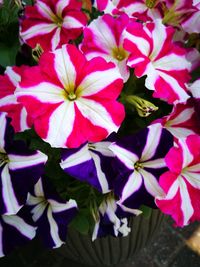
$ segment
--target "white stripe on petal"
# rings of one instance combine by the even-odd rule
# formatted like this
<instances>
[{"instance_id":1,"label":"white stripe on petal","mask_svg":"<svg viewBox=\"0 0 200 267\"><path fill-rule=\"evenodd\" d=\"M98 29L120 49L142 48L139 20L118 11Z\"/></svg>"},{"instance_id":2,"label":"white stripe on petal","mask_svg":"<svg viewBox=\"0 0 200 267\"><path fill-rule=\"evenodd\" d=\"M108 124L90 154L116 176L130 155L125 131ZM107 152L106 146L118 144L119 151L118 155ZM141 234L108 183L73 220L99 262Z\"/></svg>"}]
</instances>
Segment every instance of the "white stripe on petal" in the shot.
<instances>
[{"instance_id":1,"label":"white stripe on petal","mask_svg":"<svg viewBox=\"0 0 200 267\"><path fill-rule=\"evenodd\" d=\"M156 19L155 22L155 27L152 32L153 48L153 50L150 56L152 61L157 57L159 53L163 48L163 47L165 44L167 35L166 34L166 26L163 25L161 19Z\"/></svg>"},{"instance_id":2,"label":"white stripe on petal","mask_svg":"<svg viewBox=\"0 0 200 267\"><path fill-rule=\"evenodd\" d=\"M111 68L111 69L103 71L99 71L93 72L85 77L79 85L76 91L77 93L80 92L82 96L90 96L95 94L99 92L115 81L115 80L120 79L121 79L121 76L117 69L118 68ZM109 91L108 94L109 96Z\"/></svg>"},{"instance_id":3,"label":"white stripe on petal","mask_svg":"<svg viewBox=\"0 0 200 267\"><path fill-rule=\"evenodd\" d=\"M93 241L97 238L98 234L100 221L99 221L97 222L96 222L94 227L92 237L92 241Z\"/></svg>"},{"instance_id":4,"label":"white stripe on petal","mask_svg":"<svg viewBox=\"0 0 200 267\"><path fill-rule=\"evenodd\" d=\"M87 144L84 146L79 150L75 153L74 153L68 157L64 160L61 161L60 165L62 169L66 169L77 165L83 163L92 159L90 154L88 150L88 146Z\"/></svg>"},{"instance_id":5,"label":"white stripe on petal","mask_svg":"<svg viewBox=\"0 0 200 267\"><path fill-rule=\"evenodd\" d=\"M38 35L43 35L47 34L51 32L58 27L56 26L58 25L56 25L52 23L41 23L39 24L38 24L29 28L25 31L21 32L21 36L23 40L27 40L34 37L38 37Z\"/></svg>"},{"instance_id":6,"label":"white stripe on petal","mask_svg":"<svg viewBox=\"0 0 200 267\"><path fill-rule=\"evenodd\" d=\"M187 167L186 170L183 170L181 175L188 181L188 184L189 182L191 186L197 189L200 189L200 169L198 169L199 171L198 173L196 172L197 173L189 171Z\"/></svg>"},{"instance_id":7,"label":"white stripe on petal","mask_svg":"<svg viewBox=\"0 0 200 267\"><path fill-rule=\"evenodd\" d=\"M183 179L180 179L179 184L180 182L180 187L181 203L181 209L183 213L183 218L184 220L183 225L188 225L189 221L192 216L194 212L188 190L187 191L187 187Z\"/></svg>"},{"instance_id":8,"label":"white stripe on petal","mask_svg":"<svg viewBox=\"0 0 200 267\"><path fill-rule=\"evenodd\" d=\"M75 18L71 16L68 16L68 15L64 17L62 27L67 29L71 29L70 30L74 28L82 28L84 26L80 21Z\"/></svg>"},{"instance_id":9,"label":"white stripe on petal","mask_svg":"<svg viewBox=\"0 0 200 267\"><path fill-rule=\"evenodd\" d=\"M181 56L177 56L177 55L172 53L157 60L153 62L152 63L155 68L167 71L179 70L188 69L191 67L191 63L188 62L185 57Z\"/></svg>"},{"instance_id":10,"label":"white stripe on petal","mask_svg":"<svg viewBox=\"0 0 200 267\"><path fill-rule=\"evenodd\" d=\"M121 147L116 144L113 144L109 146L109 147L117 158L128 168L131 170L135 169L134 168L134 165L139 159L137 155L129 151L124 148Z\"/></svg>"},{"instance_id":11,"label":"white stripe on petal","mask_svg":"<svg viewBox=\"0 0 200 267\"><path fill-rule=\"evenodd\" d=\"M179 139L179 143L182 149L182 155L183 159L182 168L183 169L189 165L192 161L194 157L193 156L190 151L187 144L186 143L186 139L182 138L183 139Z\"/></svg>"},{"instance_id":12,"label":"white stripe on petal","mask_svg":"<svg viewBox=\"0 0 200 267\"><path fill-rule=\"evenodd\" d=\"M148 127L149 131L148 130L148 135L147 137L145 146L142 153L141 160L142 161L146 161L152 158L153 157L160 142L160 140L162 132L162 125L158 123L157 123Z\"/></svg>"},{"instance_id":13,"label":"white stripe on petal","mask_svg":"<svg viewBox=\"0 0 200 267\"><path fill-rule=\"evenodd\" d=\"M135 36L136 35L131 34L127 31L125 31L124 38L128 40L136 45L143 55L148 56L150 51L150 45L144 38Z\"/></svg>"},{"instance_id":14,"label":"white stripe on petal","mask_svg":"<svg viewBox=\"0 0 200 267\"><path fill-rule=\"evenodd\" d=\"M48 135L46 139L52 146L57 147L65 147L67 139L70 135L72 131L74 126L75 116L74 104L73 101L66 101L58 107L51 115L49 122L49 126Z\"/></svg>"},{"instance_id":15,"label":"white stripe on petal","mask_svg":"<svg viewBox=\"0 0 200 267\"><path fill-rule=\"evenodd\" d=\"M20 130L23 131L29 128L28 124L27 123L27 112L25 108L24 107L21 109L20 120Z\"/></svg>"},{"instance_id":16,"label":"white stripe on petal","mask_svg":"<svg viewBox=\"0 0 200 267\"><path fill-rule=\"evenodd\" d=\"M10 95L8 95L3 97L3 98L0 99L0 106L8 105L12 104L10 105L15 104L17 104L16 98L14 94Z\"/></svg>"},{"instance_id":17,"label":"white stripe on petal","mask_svg":"<svg viewBox=\"0 0 200 267\"><path fill-rule=\"evenodd\" d=\"M152 160L150 161L142 162L143 167L150 168L154 168L154 169L166 167L166 164L164 158L160 158L158 159Z\"/></svg>"},{"instance_id":18,"label":"white stripe on petal","mask_svg":"<svg viewBox=\"0 0 200 267\"><path fill-rule=\"evenodd\" d=\"M97 102L93 100L84 98L79 98L78 101L76 101L77 106L79 110L82 114L85 117L90 120L91 123L96 126L99 126L107 130L109 134L110 133L113 132L117 132L118 128L119 128L113 121L110 115L106 109L105 110L104 106Z\"/></svg>"},{"instance_id":19,"label":"white stripe on petal","mask_svg":"<svg viewBox=\"0 0 200 267\"><path fill-rule=\"evenodd\" d=\"M33 155L29 155L23 156L11 154L7 155L9 156L9 164L8 162L9 169L14 171L16 170L25 168L33 166L44 163L47 161L47 156L41 152L40 151L36 151L38 152Z\"/></svg>"},{"instance_id":20,"label":"white stripe on petal","mask_svg":"<svg viewBox=\"0 0 200 267\"><path fill-rule=\"evenodd\" d=\"M41 177L35 185L34 188L34 192L37 197L42 197L43 199L44 195L44 191Z\"/></svg>"},{"instance_id":21,"label":"white stripe on petal","mask_svg":"<svg viewBox=\"0 0 200 267\"><path fill-rule=\"evenodd\" d=\"M166 197L162 197L164 196L160 197L158 195L157 199L166 200L170 200L174 198L178 191L179 187L179 182L178 177L173 183L170 188L168 192L167 193Z\"/></svg>"},{"instance_id":22,"label":"white stripe on petal","mask_svg":"<svg viewBox=\"0 0 200 267\"><path fill-rule=\"evenodd\" d=\"M1 223L0 224L0 257L3 257L5 255L3 251L3 229Z\"/></svg>"},{"instance_id":23,"label":"white stripe on petal","mask_svg":"<svg viewBox=\"0 0 200 267\"><path fill-rule=\"evenodd\" d=\"M174 136L178 138L185 138L189 135L194 134L194 131L190 130L190 129L178 127L175 127L171 126L173 127L166 127L167 130Z\"/></svg>"},{"instance_id":24,"label":"white stripe on petal","mask_svg":"<svg viewBox=\"0 0 200 267\"><path fill-rule=\"evenodd\" d=\"M7 123L6 117L6 113L1 113L0 116L0 125L1 129L0 134L0 152L5 153L5 148L4 150L5 142L5 134Z\"/></svg>"},{"instance_id":25,"label":"white stripe on petal","mask_svg":"<svg viewBox=\"0 0 200 267\"><path fill-rule=\"evenodd\" d=\"M163 197L165 195L163 190L162 189L159 185L159 184L157 180L151 173L146 171L147 170L142 169L139 171L141 175L142 175L144 180L144 184L146 189L152 196L157 197Z\"/></svg>"},{"instance_id":26,"label":"white stripe on petal","mask_svg":"<svg viewBox=\"0 0 200 267\"><path fill-rule=\"evenodd\" d=\"M37 222L43 214L48 204L48 202L43 199L43 202L40 203L35 206L31 211L33 220L35 221L33 222Z\"/></svg>"},{"instance_id":27,"label":"white stripe on petal","mask_svg":"<svg viewBox=\"0 0 200 267\"><path fill-rule=\"evenodd\" d=\"M125 185L123 189L122 194L120 200L120 202L123 202L137 191L141 187L142 183L142 177L140 173L136 171L134 171L128 178L128 180Z\"/></svg>"},{"instance_id":28,"label":"white stripe on petal","mask_svg":"<svg viewBox=\"0 0 200 267\"><path fill-rule=\"evenodd\" d=\"M168 125L171 126L173 125L174 127L177 123L178 124L185 122L190 119L191 119L191 118L194 113L194 108L187 108L185 109L180 113L172 120L169 120L167 123L167 127Z\"/></svg>"},{"instance_id":29,"label":"white stripe on petal","mask_svg":"<svg viewBox=\"0 0 200 267\"><path fill-rule=\"evenodd\" d=\"M13 68L14 67L7 67L5 73L6 74L7 74L9 78L15 87L17 87L18 84L21 80L21 76L14 71Z\"/></svg>"},{"instance_id":30,"label":"white stripe on petal","mask_svg":"<svg viewBox=\"0 0 200 267\"><path fill-rule=\"evenodd\" d=\"M60 16L61 16L64 9L66 7L69 5L70 0L59 0L58 2L57 0L56 7L56 13Z\"/></svg>"},{"instance_id":31,"label":"white stripe on petal","mask_svg":"<svg viewBox=\"0 0 200 267\"><path fill-rule=\"evenodd\" d=\"M36 228L30 225L23 220L23 219L16 215L12 215L14 216L2 216L2 217L5 222L6 223L12 226L17 229L20 233L21 234L31 240L32 239L33 239L36 233L35 228L36 230Z\"/></svg>"},{"instance_id":32,"label":"white stripe on petal","mask_svg":"<svg viewBox=\"0 0 200 267\"><path fill-rule=\"evenodd\" d=\"M44 197L36 197L32 195L29 193L28 194L27 200L26 204L30 205L30 206L39 204L41 202L44 200Z\"/></svg>"},{"instance_id":33,"label":"white stripe on petal","mask_svg":"<svg viewBox=\"0 0 200 267\"><path fill-rule=\"evenodd\" d=\"M52 215L52 211L50 205L47 212L47 216L49 223L50 227L50 231L51 237L52 238L54 243L55 243L55 246L52 248L56 248L61 246L64 242L60 239L58 230L58 226Z\"/></svg>"},{"instance_id":34,"label":"white stripe on petal","mask_svg":"<svg viewBox=\"0 0 200 267\"><path fill-rule=\"evenodd\" d=\"M36 5L38 10L42 16L50 20L52 20L53 17L55 17L55 15L52 11L49 6L44 3L43 1L37 0L37 5Z\"/></svg>"},{"instance_id":35,"label":"white stripe on petal","mask_svg":"<svg viewBox=\"0 0 200 267\"><path fill-rule=\"evenodd\" d=\"M48 201L51 206L52 211L53 213L57 213L65 211L73 208L77 208L77 204L76 201L71 199L65 203L60 203L52 199L48 199Z\"/></svg>"},{"instance_id":36,"label":"white stripe on petal","mask_svg":"<svg viewBox=\"0 0 200 267\"><path fill-rule=\"evenodd\" d=\"M55 55L54 62L55 62L55 66L54 67L60 81L65 89L65 90L69 92L74 90L75 81L76 77L76 70L71 60L67 50L66 46L62 46L62 48L61 49L57 49L54 54Z\"/></svg>"},{"instance_id":37,"label":"white stripe on petal","mask_svg":"<svg viewBox=\"0 0 200 267\"><path fill-rule=\"evenodd\" d=\"M103 156L110 157L114 157L114 156L113 152L109 149L109 147L112 143L113 142L104 141L100 141L102 142L90 143L88 144L89 150L97 151L101 153Z\"/></svg>"},{"instance_id":38,"label":"white stripe on petal","mask_svg":"<svg viewBox=\"0 0 200 267\"><path fill-rule=\"evenodd\" d=\"M3 169L1 174L2 184L2 195L4 203L6 207L6 214L16 214L22 206L19 205L14 192L12 183L10 174L8 169L8 165L6 164Z\"/></svg>"},{"instance_id":39,"label":"white stripe on petal","mask_svg":"<svg viewBox=\"0 0 200 267\"><path fill-rule=\"evenodd\" d=\"M92 32L94 36L95 45L103 50L109 52L113 51L111 50L117 46L116 39L112 31L111 30L110 26L106 23L102 17L99 17L99 18L93 21L89 26L89 28Z\"/></svg>"},{"instance_id":40,"label":"white stripe on petal","mask_svg":"<svg viewBox=\"0 0 200 267\"><path fill-rule=\"evenodd\" d=\"M183 87L181 87L176 79L175 79L171 76L161 71L157 70L158 75L166 81L166 83L170 85L170 86L173 90L178 96L179 97L179 101L177 102L184 102L189 98L191 97L186 93L186 92Z\"/></svg>"},{"instance_id":41,"label":"white stripe on petal","mask_svg":"<svg viewBox=\"0 0 200 267\"><path fill-rule=\"evenodd\" d=\"M131 66L142 62L146 59L142 57L137 57L139 58L136 58L132 60L128 60L128 66Z\"/></svg>"},{"instance_id":42,"label":"white stripe on petal","mask_svg":"<svg viewBox=\"0 0 200 267\"><path fill-rule=\"evenodd\" d=\"M91 152L92 158L93 158L97 173L98 180L100 184L102 191L103 194L108 193L110 191L109 186L105 173L102 171L101 166L101 162L99 156L96 154Z\"/></svg>"},{"instance_id":43,"label":"white stripe on petal","mask_svg":"<svg viewBox=\"0 0 200 267\"><path fill-rule=\"evenodd\" d=\"M52 50L55 50L59 44L60 40L60 36L61 30L60 28L57 28L55 32L51 41L51 44Z\"/></svg>"},{"instance_id":44,"label":"white stripe on petal","mask_svg":"<svg viewBox=\"0 0 200 267\"><path fill-rule=\"evenodd\" d=\"M63 102L64 100L64 88L61 88L57 86L54 84L46 82L42 82L34 86L26 88L25 89L23 88L18 87L15 93L17 97L20 96L32 96L42 102L47 103L56 103Z\"/></svg>"}]
</instances>

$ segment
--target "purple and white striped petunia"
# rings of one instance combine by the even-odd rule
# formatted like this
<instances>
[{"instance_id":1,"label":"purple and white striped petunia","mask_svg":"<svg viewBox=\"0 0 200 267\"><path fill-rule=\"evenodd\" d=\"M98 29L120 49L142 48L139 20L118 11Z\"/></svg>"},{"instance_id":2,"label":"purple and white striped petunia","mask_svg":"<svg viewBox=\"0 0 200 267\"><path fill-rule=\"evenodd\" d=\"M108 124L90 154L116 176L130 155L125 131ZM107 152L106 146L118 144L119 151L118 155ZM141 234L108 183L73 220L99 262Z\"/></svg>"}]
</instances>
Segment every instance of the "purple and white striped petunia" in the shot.
<instances>
[{"instance_id":1,"label":"purple and white striped petunia","mask_svg":"<svg viewBox=\"0 0 200 267\"><path fill-rule=\"evenodd\" d=\"M131 208L138 208L141 204L149 205L154 207L154 197L163 195L164 193L158 182L158 179L161 174L166 171L166 165L164 158L168 151L173 145L173 136L159 124L153 124L132 136L123 138L123 139L112 144L110 148L118 159L116 162L116 169L118 166L119 173L114 191L120 198L119 202L125 206Z\"/></svg>"},{"instance_id":2,"label":"purple and white striped petunia","mask_svg":"<svg viewBox=\"0 0 200 267\"><path fill-rule=\"evenodd\" d=\"M36 0L34 6L27 6L25 9L25 14L24 18L21 22L20 33L22 40L33 48L34 48L39 44L44 51L54 50L64 44L68 43L69 40L74 40L81 34L84 27L87 23L87 17L81 10L82 2L75 0L68 0L64 1L62 0Z\"/></svg>"},{"instance_id":3,"label":"purple and white striped petunia","mask_svg":"<svg viewBox=\"0 0 200 267\"><path fill-rule=\"evenodd\" d=\"M186 58L187 53L183 48L173 42L174 29L171 27L167 27L163 25L161 20L157 19L153 22L143 24L136 22L131 23L128 25L124 43L124 48L131 53L127 63L129 67L135 68L134 72L137 77L141 77L147 75L145 82L145 86L150 90L154 90L153 96L164 100L171 104L178 102L185 102L190 97L187 92L186 84L190 78L189 71L191 67L191 63Z\"/></svg>"},{"instance_id":4,"label":"purple and white striped petunia","mask_svg":"<svg viewBox=\"0 0 200 267\"><path fill-rule=\"evenodd\" d=\"M121 207L111 194L100 204L98 211L98 218L99 218L95 224L92 237L93 242L97 237L101 237L109 235L118 236L126 236L130 233L131 229L128 225L128 220L130 216L142 214L140 210L132 209L123 209L123 204Z\"/></svg>"},{"instance_id":5,"label":"purple and white striped petunia","mask_svg":"<svg viewBox=\"0 0 200 267\"><path fill-rule=\"evenodd\" d=\"M104 194L109 192L113 187L114 178L116 177L116 173L112 167L112 164L114 156L113 152L109 148L113 140L112 139L108 139L101 142L93 143L87 143L76 149L63 149L61 157L62 160L60 164L61 168L67 173L80 180L87 182L93 186L98 190Z\"/></svg>"},{"instance_id":6,"label":"purple and white striped petunia","mask_svg":"<svg viewBox=\"0 0 200 267\"><path fill-rule=\"evenodd\" d=\"M129 53L123 48L124 34L127 24L128 26L129 18L125 13L116 18L108 14L106 14L101 17L99 17L91 22L84 30L84 38L80 47L86 56L87 59L91 59L99 56L103 57L106 61L110 61L116 64L121 75L125 83L128 79L130 74L127 64L127 60Z\"/></svg>"},{"instance_id":7,"label":"purple and white striped petunia","mask_svg":"<svg viewBox=\"0 0 200 267\"><path fill-rule=\"evenodd\" d=\"M34 238L36 233L36 227L35 227L30 214L28 214L28 211L23 208L18 214L14 215L1 215L0 218L0 257L2 257L6 255L10 252L17 246L19 246Z\"/></svg>"},{"instance_id":8,"label":"purple and white striped petunia","mask_svg":"<svg viewBox=\"0 0 200 267\"><path fill-rule=\"evenodd\" d=\"M192 134L200 134L200 130L199 123L198 115L194 107L194 103L189 99L188 103L183 104L181 103L174 106L172 111L169 115L157 120L152 123L156 123L160 122L162 124L163 128L167 129L175 138L184 138Z\"/></svg>"},{"instance_id":9,"label":"purple and white striped petunia","mask_svg":"<svg viewBox=\"0 0 200 267\"><path fill-rule=\"evenodd\" d=\"M84 55L73 45L65 45L51 53L46 53L42 55L39 65L31 68L24 72L23 78L16 92L18 101L24 105L28 113L32 118L36 132L41 138L48 142L54 147L68 147L73 148L78 147L87 141L96 142L103 140L111 133L117 131L123 121L125 114L123 105L116 101L123 87L123 81L117 69L113 63L107 63L104 59L99 57L87 61Z\"/></svg>"},{"instance_id":10,"label":"purple and white striped petunia","mask_svg":"<svg viewBox=\"0 0 200 267\"><path fill-rule=\"evenodd\" d=\"M15 132L17 132L25 130L31 127L32 123L30 118L27 115L27 113L25 109L21 104L17 102L16 97L14 94L18 84L21 80L21 74L22 72L25 68L25 66L18 67L14 66L16 67L7 67L5 71L4 75L0 75L0 112L7 112L8 116L12 119L11 123L15 130Z\"/></svg>"},{"instance_id":11,"label":"purple and white striped petunia","mask_svg":"<svg viewBox=\"0 0 200 267\"><path fill-rule=\"evenodd\" d=\"M165 196L157 196L156 203L159 208L162 212L172 216L175 221L176 225L182 227L196 220L200 220L200 153L200 136L196 135L191 135L186 138L179 139L179 140L175 147L172 147L168 153L165 158L166 163L169 169L169 171L160 176L159 183L160 185L166 193Z\"/></svg>"},{"instance_id":12,"label":"purple and white striped petunia","mask_svg":"<svg viewBox=\"0 0 200 267\"><path fill-rule=\"evenodd\" d=\"M52 189L43 176L36 184L33 191L28 195L27 204L31 210L33 220L38 228L37 229L37 235L42 239L44 243L47 247L56 248L61 246L66 241L67 229L68 225L75 216L77 212L77 205L75 200L70 199L69 201L65 201L58 196Z\"/></svg>"},{"instance_id":13,"label":"purple and white striped petunia","mask_svg":"<svg viewBox=\"0 0 200 267\"><path fill-rule=\"evenodd\" d=\"M14 132L12 127L10 126L8 117L6 119L6 113L0 113L0 125L1 129L0 140L0 202L0 214L7 215L16 214L26 202L28 192L33 185L37 182L41 175L44 171L44 165L47 160L47 156L39 151L32 151L28 149L24 142L19 140L14 142L13 138Z\"/></svg>"}]
</instances>

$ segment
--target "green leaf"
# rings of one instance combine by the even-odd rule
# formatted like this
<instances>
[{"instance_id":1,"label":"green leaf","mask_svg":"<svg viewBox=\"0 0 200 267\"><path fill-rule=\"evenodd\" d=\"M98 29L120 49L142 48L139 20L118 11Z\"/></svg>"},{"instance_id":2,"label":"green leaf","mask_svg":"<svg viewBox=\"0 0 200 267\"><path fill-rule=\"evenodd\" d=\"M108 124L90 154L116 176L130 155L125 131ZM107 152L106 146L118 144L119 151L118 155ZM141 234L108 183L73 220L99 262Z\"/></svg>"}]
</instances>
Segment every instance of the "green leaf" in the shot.
<instances>
[{"instance_id":1,"label":"green leaf","mask_svg":"<svg viewBox=\"0 0 200 267\"><path fill-rule=\"evenodd\" d=\"M151 214L152 210L153 209L147 206L143 205L139 208L143 213L142 214L145 218L149 218Z\"/></svg>"},{"instance_id":2,"label":"green leaf","mask_svg":"<svg viewBox=\"0 0 200 267\"><path fill-rule=\"evenodd\" d=\"M15 44L12 46L8 46L5 44L1 42L0 43L0 65L4 67L9 66L15 65L16 56L19 48L19 44Z\"/></svg>"},{"instance_id":3,"label":"green leaf","mask_svg":"<svg viewBox=\"0 0 200 267\"><path fill-rule=\"evenodd\" d=\"M82 234L87 234L89 230L90 226L89 220L87 219L86 215L85 215L80 212L80 213L77 214L77 215L70 224L70 226L74 228Z\"/></svg>"}]
</instances>

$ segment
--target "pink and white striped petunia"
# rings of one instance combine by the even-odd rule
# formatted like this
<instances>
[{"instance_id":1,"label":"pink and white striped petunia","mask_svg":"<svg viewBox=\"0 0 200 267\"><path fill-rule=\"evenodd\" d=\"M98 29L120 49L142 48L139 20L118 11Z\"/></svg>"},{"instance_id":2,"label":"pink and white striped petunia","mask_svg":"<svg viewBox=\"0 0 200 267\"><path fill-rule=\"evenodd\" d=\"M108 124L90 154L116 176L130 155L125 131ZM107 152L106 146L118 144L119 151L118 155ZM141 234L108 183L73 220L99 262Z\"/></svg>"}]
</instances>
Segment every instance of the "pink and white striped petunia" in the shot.
<instances>
[{"instance_id":1,"label":"pink and white striped petunia","mask_svg":"<svg viewBox=\"0 0 200 267\"><path fill-rule=\"evenodd\" d=\"M41 138L48 142L54 147L78 147L83 143L87 141L96 142L106 138L112 131L116 132L124 118L125 114L123 105L115 100L119 95L123 86L123 81L117 69L113 63L107 63L104 59L100 57L87 61L84 55L73 45L66 45L61 48L49 53L44 54L41 58L39 65L28 69L25 73L16 94L19 102L24 105L28 113L33 118L35 130Z\"/></svg>"},{"instance_id":2,"label":"pink and white striped petunia","mask_svg":"<svg viewBox=\"0 0 200 267\"><path fill-rule=\"evenodd\" d=\"M196 135L191 135L186 138L179 140L177 146L171 148L166 156L165 160L168 167L169 171L161 175L159 182L160 186L162 187L166 194L164 197L157 197L156 202L157 205L162 212L172 216L175 221L177 226L184 226L191 222L196 220L200 220L200 197L199 199L200 191L200 136Z\"/></svg>"},{"instance_id":3,"label":"pink and white striped petunia","mask_svg":"<svg viewBox=\"0 0 200 267\"><path fill-rule=\"evenodd\" d=\"M38 43L44 51L54 50L64 44L68 43L69 40L73 40L77 38L82 32L83 28L87 23L87 17L81 10L82 2L75 0L55 0L37 0L34 6L27 6L25 9L25 18L21 21L20 35L23 41L29 45L34 49Z\"/></svg>"},{"instance_id":4,"label":"pink and white striped petunia","mask_svg":"<svg viewBox=\"0 0 200 267\"><path fill-rule=\"evenodd\" d=\"M189 69L191 65L186 58L186 51L182 48L173 42L174 29L171 27L167 27L162 24L161 20L155 20L154 23L143 24L135 22L128 24L127 31L124 43L124 48L130 52L131 54L128 61L128 65L133 68L135 68L135 76L140 77L147 75L145 86L149 89L154 91L153 96L164 100L171 104L177 102L185 102L189 97L185 83L189 81L190 78L189 73Z\"/></svg>"},{"instance_id":5,"label":"pink and white striped petunia","mask_svg":"<svg viewBox=\"0 0 200 267\"><path fill-rule=\"evenodd\" d=\"M154 20L154 19L163 17L162 16L162 10L160 4L160 3L165 1L159 0L160 1L144 0L97 0L94 2L94 6L101 11L114 15L116 15L124 13L128 15L130 17L138 19L144 21Z\"/></svg>"},{"instance_id":6,"label":"pink and white striped petunia","mask_svg":"<svg viewBox=\"0 0 200 267\"><path fill-rule=\"evenodd\" d=\"M25 66L21 66L23 67L7 67L4 75L0 75L0 112L6 112L11 119L12 119L11 123L14 128L16 132L23 131L31 127L32 123L31 119L27 116L27 113L25 109L21 104L17 102L16 95L15 97L14 93L18 84L21 80L21 74Z\"/></svg>"},{"instance_id":7,"label":"pink and white striped petunia","mask_svg":"<svg viewBox=\"0 0 200 267\"><path fill-rule=\"evenodd\" d=\"M179 104L175 105L172 111L169 115L155 121L154 123L160 122L164 128L168 130L175 138L183 138L189 136L187 135L196 134L200 134L200 130L199 125L197 114L195 110L194 106L192 102L188 101L188 103L184 104Z\"/></svg>"},{"instance_id":8,"label":"pink and white striped petunia","mask_svg":"<svg viewBox=\"0 0 200 267\"><path fill-rule=\"evenodd\" d=\"M84 29L84 37L83 41L81 45L81 49L84 53L88 59L100 56L109 61L114 62L117 66L125 82L128 80L130 74L127 65L127 60L129 53L123 48L124 34L127 25L129 21L129 17L124 14L116 18L115 18L108 14L106 14L101 17L99 17L95 20L91 22L89 26Z\"/></svg>"}]
</instances>

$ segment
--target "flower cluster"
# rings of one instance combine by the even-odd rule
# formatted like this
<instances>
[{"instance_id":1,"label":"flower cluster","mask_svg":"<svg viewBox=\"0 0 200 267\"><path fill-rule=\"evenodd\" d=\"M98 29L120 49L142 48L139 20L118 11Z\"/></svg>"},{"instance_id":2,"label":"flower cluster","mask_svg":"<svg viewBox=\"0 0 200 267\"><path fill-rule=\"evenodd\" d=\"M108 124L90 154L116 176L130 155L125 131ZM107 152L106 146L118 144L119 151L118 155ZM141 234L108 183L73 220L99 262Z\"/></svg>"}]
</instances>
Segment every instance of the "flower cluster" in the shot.
<instances>
[{"instance_id":1,"label":"flower cluster","mask_svg":"<svg viewBox=\"0 0 200 267\"><path fill-rule=\"evenodd\" d=\"M160 0L98 0L94 1L62 0L36 0L33 4L24 6L20 1L16 1L19 48L15 63L11 66L1 63L0 88L0 227L0 256L4 256L15 247L35 237L41 238L45 245L51 248L60 247L66 240L68 227L74 227L85 233L92 229L92 239L108 235L125 236L130 233L129 221L131 216L142 216L146 209L157 208L174 219L176 226L182 227L200 218L200 74L198 68L200 64L200 1ZM79 223L84 220L86 227L79 229ZM16 237L10 242L13 233Z\"/></svg>"}]
</instances>

